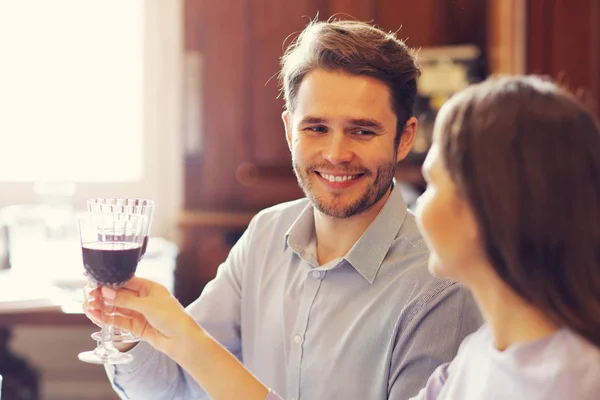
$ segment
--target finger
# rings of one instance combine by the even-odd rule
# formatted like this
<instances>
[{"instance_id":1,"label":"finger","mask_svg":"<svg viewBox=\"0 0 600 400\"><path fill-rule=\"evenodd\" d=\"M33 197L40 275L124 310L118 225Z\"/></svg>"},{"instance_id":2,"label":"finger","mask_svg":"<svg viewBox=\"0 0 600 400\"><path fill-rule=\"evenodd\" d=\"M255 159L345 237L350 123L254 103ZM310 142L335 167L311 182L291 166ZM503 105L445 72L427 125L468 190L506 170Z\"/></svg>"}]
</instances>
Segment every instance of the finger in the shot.
<instances>
[{"instance_id":1,"label":"finger","mask_svg":"<svg viewBox=\"0 0 600 400\"><path fill-rule=\"evenodd\" d=\"M102 287L98 292L100 297L108 300L113 298L113 294L111 294L117 290L111 288L106 287ZM126 292L136 297L140 297L140 292L138 291L123 287L122 287L118 289L119 292Z\"/></svg>"},{"instance_id":2,"label":"finger","mask_svg":"<svg viewBox=\"0 0 600 400\"><path fill-rule=\"evenodd\" d=\"M129 280L122 288L128 289L134 291L139 292L145 289L147 290L157 283L147 279L135 276Z\"/></svg>"},{"instance_id":3,"label":"finger","mask_svg":"<svg viewBox=\"0 0 600 400\"><path fill-rule=\"evenodd\" d=\"M131 310L115 308L106 310L103 302L99 302L95 308L91 303L87 308L83 308L84 313L92 322L100 327L102 326L102 322L104 318L100 318L100 316L105 316L109 318L114 315L126 317L130 318L134 314Z\"/></svg>"},{"instance_id":4,"label":"finger","mask_svg":"<svg viewBox=\"0 0 600 400\"><path fill-rule=\"evenodd\" d=\"M93 310L94 317L105 324L109 324L113 326L130 332L144 340L149 341L152 345L159 335L149 324L145 317L138 313L132 312L130 317L116 315L113 317L103 314L97 310Z\"/></svg>"},{"instance_id":5,"label":"finger","mask_svg":"<svg viewBox=\"0 0 600 400\"><path fill-rule=\"evenodd\" d=\"M130 290L120 290L116 291L106 287L102 289L103 296L106 302L121 308L132 310L140 313L145 314L152 308L149 302L145 302L143 298L138 297L138 294Z\"/></svg>"},{"instance_id":6,"label":"finger","mask_svg":"<svg viewBox=\"0 0 600 400\"><path fill-rule=\"evenodd\" d=\"M114 310L115 315L123 316L128 318L132 318L134 315L139 314L134 311L128 309L116 307L115 312Z\"/></svg>"},{"instance_id":7,"label":"finger","mask_svg":"<svg viewBox=\"0 0 600 400\"><path fill-rule=\"evenodd\" d=\"M84 295L83 298L83 302L84 308L87 307L87 304L102 298L101 293L99 289L95 288L89 288L87 285L83 290Z\"/></svg>"},{"instance_id":8,"label":"finger","mask_svg":"<svg viewBox=\"0 0 600 400\"><path fill-rule=\"evenodd\" d=\"M108 304L112 304L109 298L104 297L101 288L94 288L85 295L84 301L84 306L87 304L95 304L94 308L102 308L102 304L106 301ZM139 293L128 289L118 289L121 290L130 292L133 296L139 296Z\"/></svg>"},{"instance_id":9,"label":"finger","mask_svg":"<svg viewBox=\"0 0 600 400\"><path fill-rule=\"evenodd\" d=\"M89 316L93 321L97 321L100 326L104 324L115 326L121 328L121 326L115 324L114 321L115 317L114 316L110 316L97 309L92 309L94 310L88 310ZM126 317L119 317L122 318L128 318Z\"/></svg>"},{"instance_id":10,"label":"finger","mask_svg":"<svg viewBox=\"0 0 600 400\"><path fill-rule=\"evenodd\" d=\"M92 309L88 308L83 308L83 311L87 318L93 323L99 327L103 326L102 325L102 321L97 317L97 314L103 315L101 310Z\"/></svg>"},{"instance_id":11,"label":"finger","mask_svg":"<svg viewBox=\"0 0 600 400\"><path fill-rule=\"evenodd\" d=\"M98 286L88 281L86 285L84 287L84 291L89 292L97 288Z\"/></svg>"},{"instance_id":12,"label":"finger","mask_svg":"<svg viewBox=\"0 0 600 400\"><path fill-rule=\"evenodd\" d=\"M84 304L86 307L87 308L96 309L100 309L101 310L105 308L105 305L103 300L101 299L93 299Z\"/></svg>"}]
</instances>

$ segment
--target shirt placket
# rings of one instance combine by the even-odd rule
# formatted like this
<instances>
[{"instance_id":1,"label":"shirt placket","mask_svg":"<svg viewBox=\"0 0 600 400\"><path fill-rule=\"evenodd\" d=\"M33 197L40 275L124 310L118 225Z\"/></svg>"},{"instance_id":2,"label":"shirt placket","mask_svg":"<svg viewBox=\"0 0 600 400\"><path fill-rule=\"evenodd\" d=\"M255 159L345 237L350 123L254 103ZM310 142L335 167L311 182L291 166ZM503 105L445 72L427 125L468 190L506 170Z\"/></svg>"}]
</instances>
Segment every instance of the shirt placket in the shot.
<instances>
[{"instance_id":1,"label":"shirt placket","mask_svg":"<svg viewBox=\"0 0 600 400\"><path fill-rule=\"evenodd\" d=\"M301 400L301 394L300 386L302 369L301 367L304 348L304 341L308 324L309 316L325 273L324 271L319 271L309 267L305 276L305 280L300 300L296 322L290 338L287 339L291 341L290 362L288 370L288 393L293 396L290 400Z\"/></svg>"}]
</instances>

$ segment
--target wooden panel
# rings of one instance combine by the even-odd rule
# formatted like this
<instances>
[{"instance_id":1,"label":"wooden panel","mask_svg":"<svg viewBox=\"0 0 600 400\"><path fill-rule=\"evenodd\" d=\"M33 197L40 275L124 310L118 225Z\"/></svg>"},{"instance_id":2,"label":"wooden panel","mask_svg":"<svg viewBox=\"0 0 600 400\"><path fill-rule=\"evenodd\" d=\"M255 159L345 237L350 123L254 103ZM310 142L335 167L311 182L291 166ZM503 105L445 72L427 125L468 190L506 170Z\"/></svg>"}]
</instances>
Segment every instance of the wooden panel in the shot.
<instances>
[{"instance_id":1,"label":"wooden panel","mask_svg":"<svg viewBox=\"0 0 600 400\"><path fill-rule=\"evenodd\" d=\"M551 72L555 77L564 74L565 82L572 88L590 88L590 69L591 59L584 61L581 57L591 57L591 21L589 17L591 13L591 2L596 0L579 1L579 5L575 8L571 1L552 1L552 29L545 38L553 44L550 56Z\"/></svg>"},{"instance_id":2,"label":"wooden panel","mask_svg":"<svg viewBox=\"0 0 600 400\"><path fill-rule=\"evenodd\" d=\"M183 244L177 258L177 267L174 274L175 276L174 295L180 301L182 305L187 306L199 296L205 285L213 279L216 274L217 267L226 259L232 245L226 241L226 231L222 229L212 228L198 229L186 227L182 231Z\"/></svg>"},{"instance_id":3,"label":"wooden panel","mask_svg":"<svg viewBox=\"0 0 600 400\"><path fill-rule=\"evenodd\" d=\"M397 31L399 37L406 40L407 45L412 47L450 45L455 44L477 44L485 53L486 45L486 1L480 0L421 0L417 2L410 0L377 0L376 21L383 29Z\"/></svg>"},{"instance_id":4,"label":"wooden panel","mask_svg":"<svg viewBox=\"0 0 600 400\"><path fill-rule=\"evenodd\" d=\"M13 327L19 325L52 326L50 327L65 326L77 326L90 327L95 325L81 312L68 313L58 310L36 311L30 311L24 310L23 312L5 313L0 314L0 327Z\"/></svg>"},{"instance_id":5,"label":"wooden panel","mask_svg":"<svg viewBox=\"0 0 600 400\"><path fill-rule=\"evenodd\" d=\"M380 0L377 1L376 22L382 29L394 31L398 31L398 36L406 41L407 45L413 47L437 45L447 44L446 29L446 21L443 17L445 8L446 1L434 0Z\"/></svg>"},{"instance_id":6,"label":"wooden panel","mask_svg":"<svg viewBox=\"0 0 600 400\"><path fill-rule=\"evenodd\" d=\"M195 211L181 211L178 217L178 226L185 228L193 227L216 228L238 228L245 229L255 214L254 212L217 212Z\"/></svg>"},{"instance_id":7,"label":"wooden panel","mask_svg":"<svg viewBox=\"0 0 600 400\"><path fill-rule=\"evenodd\" d=\"M597 115L600 119L600 1L593 1L592 3L590 17L592 19L590 23L591 27L591 61L589 67L590 68L591 80L590 85L593 91Z\"/></svg>"},{"instance_id":8,"label":"wooden panel","mask_svg":"<svg viewBox=\"0 0 600 400\"><path fill-rule=\"evenodd\" d=\"M599 42L600 6L597 0L579 0L575 8L570 0L530 0L528 8L528 46L527 73L547 74L565 84L572 90L592 97L597 100L600 95L599 78L600 70L600 46ZM596 110L600 115L600 109L596 103Z\"/></svg>"},{"instance_id":9,"label":"wooden panel","mask_svg":"<svg viewBox=\"0 0 600 400\"><path fill-rule=\"evenodd\" d=\"M185 0L184 5L184 49L187 51L192 51L199 50L200 46L199 42L200 36L199 30L202 26L200 19L202 15L201 10L201 0Z\"/></svg>"},{"instance_id":10,"label":"wooden panel","mask_svg":"<svg viewBox=\"0 0 600 400\"><path fill-rule=\"evenodd\" d=\"M549 40L546 40L546 34L551 28L552 11L549 7L549 0L529 0L527 4L527 64L526 68L528 73L543 73L550 64L549 55L550 57L552 44Z\"/></svg>"},{"instance_id":11,"label":"wooden panel","mask_svg":"<svg viewBox=\"0 0 600 400\"><path fill-rule=\"evenodd\" d=\"M521 74L525 73L526 53L526 0L488 0L487 21L488 40L487 51L487 57L489 68L488 73L511 74Z\"/></svg>"},{"instance_id":12,"label":"wooden panel","mask_svg":"<svg viewBox=\"0 0 600 400\"><path fill-rule=\"evenodd\" d=\"M350 19L364 21L371 21L375 19L376 7L377 1L353 0L325 0L325 5L321 10L320 14L324 19L333 16L338 19Z\"/></svg>"},{"instance_id":13,"label":"wooden panel","mask_svg":"<svg viewBox=\"0 0 600 400\"><path fill-rule=\"evenodd\" d=\"M202 154L186 162L185 205L189 208L229 209L238 206L240 202L237 193L240 187L235 178L235 171L240 163L249 158L243 134L248 128L247 88L249 77L245 66L250 50L247 37L248 9L249 0L203 0L200 7L202 16L195 19L200 26L198 29L200 49L204 60L204 93L202 93L204 108L204 125L201 134L203 147Z\"/></svg>"},{"instance_id":14,"label":"wooden panel","mask_svg":"<svg viewBox=\"0 0 600 400\"><path fill-rule=\"evenodd\" d=\"M248 59L244 64L250 71L250 78L248 83L250 87L246 105L251 119L251 123L240 137L245 138L246 145L253 157L251 161L259 165L290 165L291 160L289 150L285 138L284 126L281 119L284 103L283 98L277 98L279 93L277 75L279 71L279 59L283 54L285 46L291 42L293 33L298 33L306 26L309 21L317 15L318 5L316 1L308 0L285 2L278 0L253 0L252 9L248 16L250 22L251 52Z\"/></svg>"},{"instance_id":15,"label":"wooden panel","mask_svg":"<svg viewBox=\"0 0 600 400\"><path fill-rule=\"evenodd\" d=\"M487 48L487 29L486 18L487 2L484 0L451 0L446 6L442 18L446 18L445 28L446 44L474 44L478 46L485 55Z\"/></svg>"}]
</instances>

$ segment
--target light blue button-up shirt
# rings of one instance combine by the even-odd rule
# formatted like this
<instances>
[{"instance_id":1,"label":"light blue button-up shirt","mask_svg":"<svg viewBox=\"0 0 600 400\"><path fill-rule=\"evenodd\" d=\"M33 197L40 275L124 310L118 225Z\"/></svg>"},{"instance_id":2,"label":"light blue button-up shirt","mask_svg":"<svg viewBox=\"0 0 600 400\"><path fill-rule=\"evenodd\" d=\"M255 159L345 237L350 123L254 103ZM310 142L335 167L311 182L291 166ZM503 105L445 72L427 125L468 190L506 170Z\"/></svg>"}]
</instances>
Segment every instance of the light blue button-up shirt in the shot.
<instances>
[{"instance_id":1,"label":"light blue button-up shirt","mask_svg":"<svg viewBox=\"0 0 600 400\"><path fill-rule=\"evenodd\" d=\"M375 220L345 256L320 267L317 262L313 207L307 198L274 206L257 214L226 260L219 268L216 278L206 286L200 298L188 307L188 311L206 331L238 357L255 376L286 400L349 400L406 399L418 393L437 366L452 359L463 338L478 328L483 322L470 294L458 283L434 278L427 271L428 251L416 225L415 218L407 209L399 189L395 188ZM136 358L131 364L106 367L113 384L124 399L208 399L194 380L168 357L154 350L146 343L141 343L129 352Z\"/></svg>"}]
</instances>

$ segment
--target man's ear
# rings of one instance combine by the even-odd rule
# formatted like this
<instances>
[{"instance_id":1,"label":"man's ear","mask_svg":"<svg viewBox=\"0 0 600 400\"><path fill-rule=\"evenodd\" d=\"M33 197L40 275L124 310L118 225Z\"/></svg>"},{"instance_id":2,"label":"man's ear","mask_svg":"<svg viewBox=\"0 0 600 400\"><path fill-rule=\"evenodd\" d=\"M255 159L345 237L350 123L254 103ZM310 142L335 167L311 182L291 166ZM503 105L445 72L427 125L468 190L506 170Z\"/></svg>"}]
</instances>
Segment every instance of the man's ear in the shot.
<instances>
[{"instance_id":1,"label":"man's ear","mask_svg":"<svg viewBox=\"0 0 600 400\"><path fill-rule=\"evenodd\" d=\"M415 140L416 133L418 122L415 117L410 117L406 123L400 139L400 142L397 151L397 160L399 161L404 159L408 154L412 148Z\"/></svg>"},{"instance_id":2,"label":"man's ear","mask_svg":"<svg viewBox=\"0 0 600 400\"><path fill-rule=\"evenodd\" d=\"M282 119L284 124L285 130L286 140L288 144L290 151L292 150L292 139L291 135L292 129L291 113L287 110L285 110L282 114Z\"/></svg>"}]
</instances>

